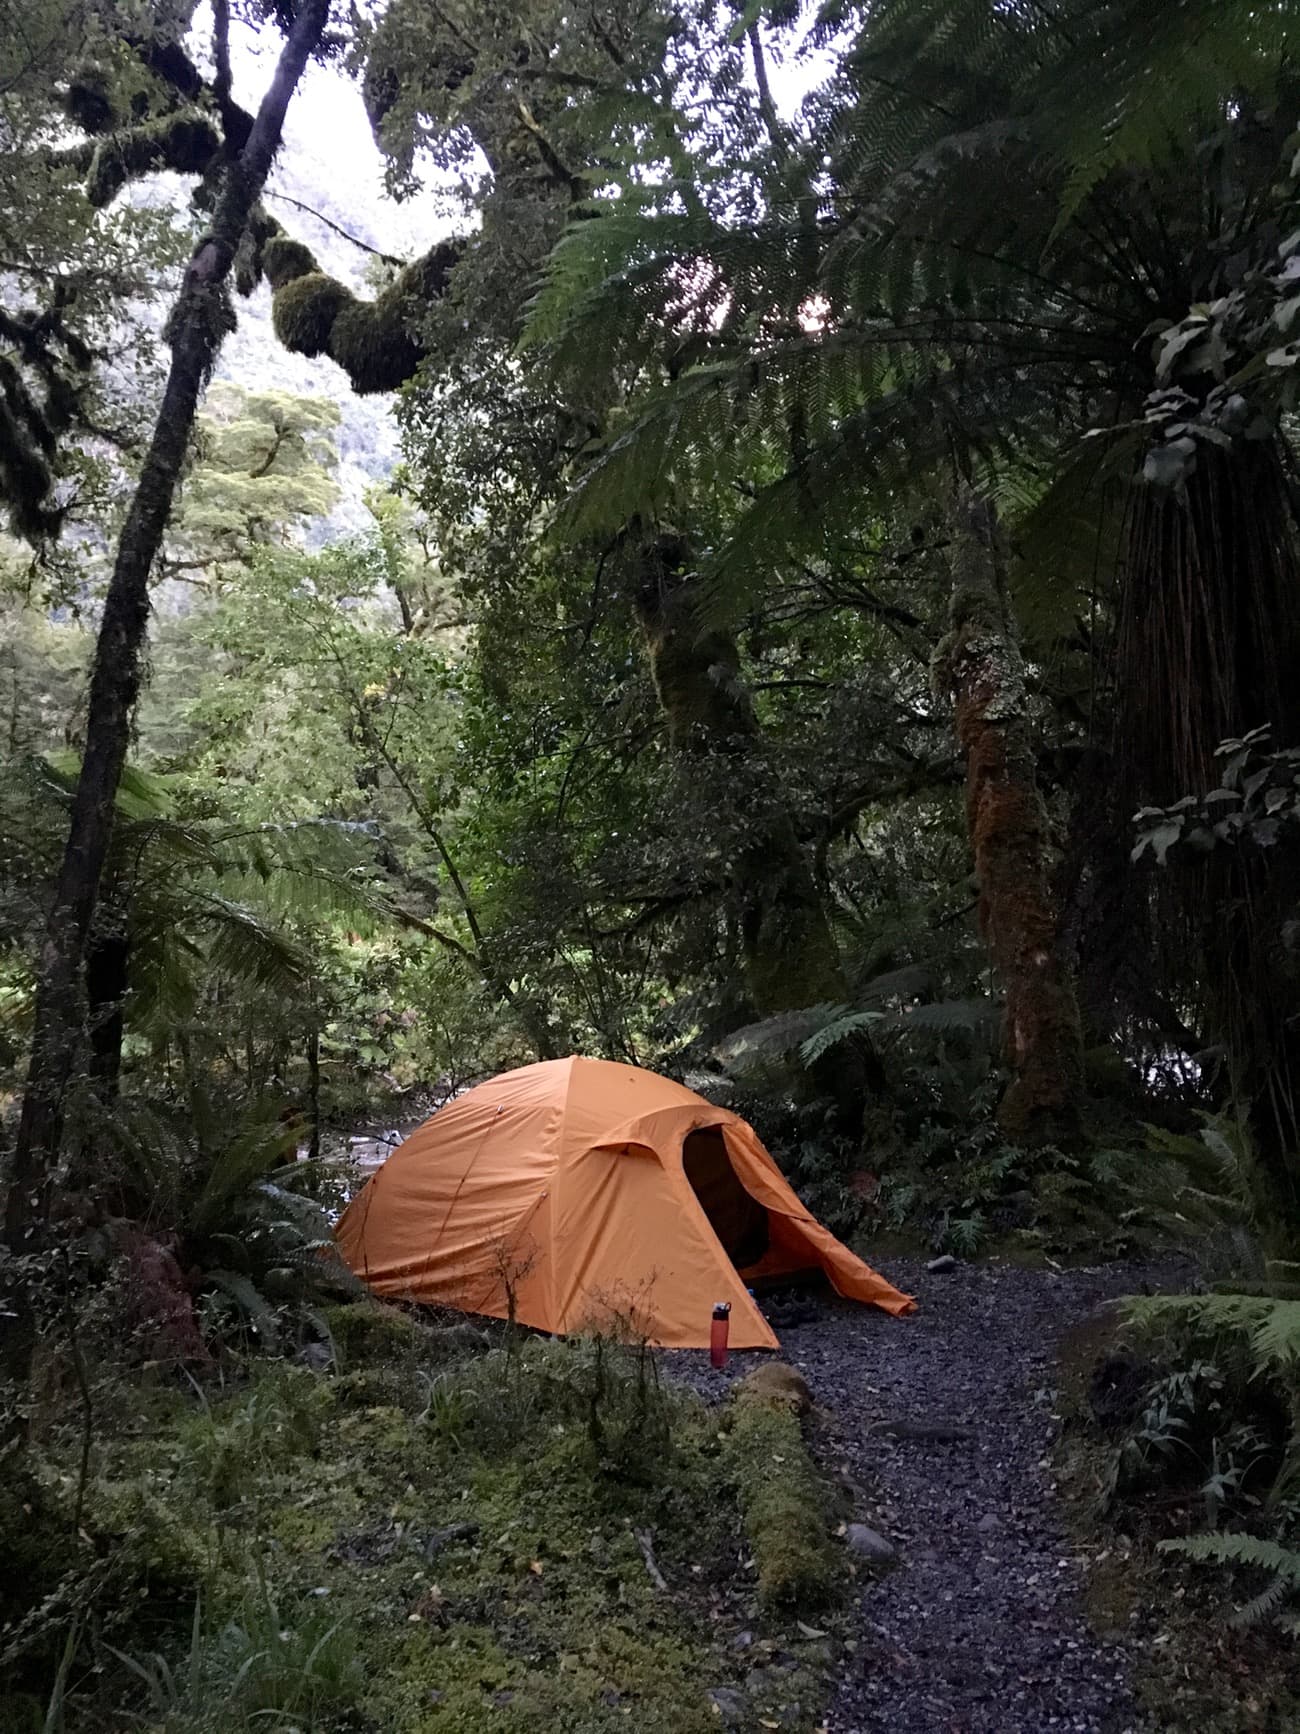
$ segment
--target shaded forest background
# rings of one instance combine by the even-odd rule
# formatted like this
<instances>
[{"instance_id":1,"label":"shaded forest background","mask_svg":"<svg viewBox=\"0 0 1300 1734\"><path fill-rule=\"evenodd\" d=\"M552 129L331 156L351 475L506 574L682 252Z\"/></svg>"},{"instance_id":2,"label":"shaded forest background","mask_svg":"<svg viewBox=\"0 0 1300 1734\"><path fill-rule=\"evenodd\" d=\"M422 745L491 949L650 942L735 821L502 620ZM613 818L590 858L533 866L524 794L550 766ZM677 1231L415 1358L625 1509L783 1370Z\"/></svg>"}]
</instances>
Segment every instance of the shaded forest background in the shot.
<instances>
[{"instance_id":1,"label":"shaded forest background","mask_svg":"<svg viewBox=\"0 0 1300 1734\"><path fill-rule=\"evenodd\" d=\"M575 1051L664 1069L750 1117L809 1203L846 1239L1040 1260L1194 1243L1215 1294L1166 1304L1148 1386L1213 1361L1225 1382L1143 1397L1120 1455L1135 1486L1162 1455L1242 1520L1207 1551L1275 1571L1273 1614L1300 1575L1293 1547L1300 1141L1296 838L1300 809L1295 403L1300 347L1300 22L1292 6L1172 0L899 0L824 6L458 4L133 6L4 2L0 21L0 711L0 1113L8 1182L3 1271L8 1448L22 1499L49 1504L38 1461L52 1364L86 1397L85 1344L125 1366L291 1354L330 1335L319 1312L348 1136L407 1124L478 1076ZM304 67L358 83L381 155L394 232L304 167L318 97L265 181ZM81 1528L89 1454L69 1490Z\"/></svg>"}]
</instances>

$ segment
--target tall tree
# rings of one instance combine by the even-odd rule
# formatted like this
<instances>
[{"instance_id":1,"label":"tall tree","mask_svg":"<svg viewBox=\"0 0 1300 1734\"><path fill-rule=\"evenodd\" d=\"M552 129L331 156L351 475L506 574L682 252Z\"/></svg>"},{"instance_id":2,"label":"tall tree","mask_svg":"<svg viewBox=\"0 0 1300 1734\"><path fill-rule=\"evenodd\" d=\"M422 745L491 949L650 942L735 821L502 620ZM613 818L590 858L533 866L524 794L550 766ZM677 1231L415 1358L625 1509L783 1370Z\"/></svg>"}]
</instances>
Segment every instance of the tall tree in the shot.
<instances>
[{"instance_id":1,"label":"tall tree","mask_svg":"<svg viewBox=\"0 0 1300 1734\"><path fill-rule=\"evenodd\" d=\"M82 1036L85 955L111 837L114 806L129 741L131 715L138 694L149 611L148 584L170 515L200 401L224 337L234 324L226 286L237 251L278 149L288 105L326 24L330 0L303 0L251 129L227 166L208 231L190 261L166 332L172 353L166 388L143 470L123 529L97 641L87 714L87 742L72 808L67 842L42 949L31 1055L16 1145L7 1179L5 1235L10 1258L22 1258L49 1204L47 1193L59 1152L65 1097L75 1072ZM5 1370L21 1382L29 1371L33 1342L31 1313L23 1306L19 1324L6 1333ZM228 6L220 0L215 9L217 63L229 76Z\"/></svg>"},{"instance_id":2,"label":"tall tree","mask_svg":"<svg viewBox=\"0 0 1300 1734\"><path fill-rule=\"evenodd\" d=\"M1005 574L994 516L987 503L968 496L956 501L951 515L953 577L950 633L937 650L934 667L936 686L955 700L957 738L966 756L968 831L980 896L978 919L1005 994L1004 1041L1012 1079L999 1107L999 1120L1010 1138L1027 1143L1068 1141L1078 1135L1084 1083L1082 1030L1074 989L1061 958L1051 876L1052 836L1046 806L1037 784L1036 755L1025 666L1008 611Z\"/></svg>"},{"instance_id":3,"label":"tall tree","mask_svg":"<svg viewBox=\"0 0 1300 1734\"><path fill-rule=\"evenodd\" d=\"M1224 336L1222 306L1288 254L1299 208L1289 141L1299 113L1296 9L1204 0L1066 0L1052 7L990 7L987 0L888 0L863 12L799 146L819 170L823 209L815 237L759 189L711 219L649 189L639 207L622 199L568 235L537 305L536 326L569 376L611 341L632 361L673 346L675 365L626 394L580 480L573 509L586 529L728 486L746 500L713 564L735 599L823 554L829 541L947 481L955 452L980 486L1006 505L1018 549L1016 602L1036 593L1053 667L1083 665L1073 717L1097 779L1077 799L1114 815L1106 846L1123 861L1127 817L1140 800L1164 802L1199 789L1218 740L1263 723L1294 740L1297 698L1284 673L1300 648L1295 511L1283 478L1294 459L1268 380L1293 371L1285 312L1252 358ZM1126 894L1150 909L1161 994L1114 1011L1110 1032L1160 1046L1194 1027L1233 1046L1243 1091L1258 1105L1297 1099L1275 1076L1291 1037L1289 1019L1261 1040L1259 1006L1286 1003L1265 976L1272 923L1243 891L1232 899L1250 916L1250 968L1225 923L1207 925L1204 888L1171 874L1158 893L1131 877ZM1151 974L1082 935L1077 949L1089 966L1127 985ZM1255 1121L1277 1164L1296 1140L1295 1117L1268 1111Z\"/></svg>"}]
</instances>

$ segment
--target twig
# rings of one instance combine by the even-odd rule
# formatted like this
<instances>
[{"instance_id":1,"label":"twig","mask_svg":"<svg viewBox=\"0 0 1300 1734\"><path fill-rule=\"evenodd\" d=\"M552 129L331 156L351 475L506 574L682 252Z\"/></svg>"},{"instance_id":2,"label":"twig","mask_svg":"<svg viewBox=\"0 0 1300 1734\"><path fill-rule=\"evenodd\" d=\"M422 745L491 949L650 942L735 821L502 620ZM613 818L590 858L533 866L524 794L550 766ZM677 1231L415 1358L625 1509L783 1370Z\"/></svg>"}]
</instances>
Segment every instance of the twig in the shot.
<instances>
[{"instance_id":1,"label":"twig","mask_svg":"<svg viewBox=\"0 0 1300 1734\"><path fill-rule=\"evenodd\" d=\"M639 1546L650 1578L655 1588L664 1593L669 1593L669 1586L659 1567L654 1554L650 1530L634 1530L634 1534Z\"/></svg>"},{"instance_id":2,"label":"twig","mask_svg":"<svg viewBox=\"0 0 1300 1734\"><path fill-rule=\"evenodd\" d=\"M280 192L269 191L263 196L288 204L309 215L358 248L378 258L384 263L401 269L408 262L399 257L387 254L356 236L312 206L296 198Z\"/></svg>"}]
</instances>

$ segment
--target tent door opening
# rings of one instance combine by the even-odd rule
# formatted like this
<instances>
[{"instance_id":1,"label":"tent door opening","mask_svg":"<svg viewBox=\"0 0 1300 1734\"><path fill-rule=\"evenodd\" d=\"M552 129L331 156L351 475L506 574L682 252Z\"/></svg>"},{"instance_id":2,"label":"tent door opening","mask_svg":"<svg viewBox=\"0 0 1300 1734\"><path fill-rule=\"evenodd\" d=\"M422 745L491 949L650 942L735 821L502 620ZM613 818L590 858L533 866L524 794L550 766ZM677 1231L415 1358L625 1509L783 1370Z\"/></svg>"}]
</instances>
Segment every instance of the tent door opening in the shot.
<instances>
[{"instance_id":1,"label":"tent door opening","mask_svg":"<svg viewBox=\"0 0 1300 1734\"><path fill-rule=\"evenodd\" d=\"M684 1171L713 1229L732 1263L741 1271L759 1262L769 1248L768 1212L747 1190L735 1172L719 1127L693 1129L683 1142Z\"/></svg>"}]
</instances>

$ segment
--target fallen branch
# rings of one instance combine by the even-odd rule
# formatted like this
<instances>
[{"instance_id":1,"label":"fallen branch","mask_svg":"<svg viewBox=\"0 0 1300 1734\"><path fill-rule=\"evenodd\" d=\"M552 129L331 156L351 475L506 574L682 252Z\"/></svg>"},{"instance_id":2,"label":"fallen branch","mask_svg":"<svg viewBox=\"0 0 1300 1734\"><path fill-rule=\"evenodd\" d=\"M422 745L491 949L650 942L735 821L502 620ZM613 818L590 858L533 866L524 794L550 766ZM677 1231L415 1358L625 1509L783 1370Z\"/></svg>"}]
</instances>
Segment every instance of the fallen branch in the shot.
<instances>
[{"instance_id":1,"label":"fallen branch","mask_svg":"<svg viewBox=\"0 0 1300 1734\"><path fill-rule=\"evenodd\" d=\"M656 1589L664 1593L669 1593L669 1586L659 1567L654 1554L651 1535L648 1530L634 1530L633 1532L638 1543L650 1578Z\"/></svg>"}]
</instances>

